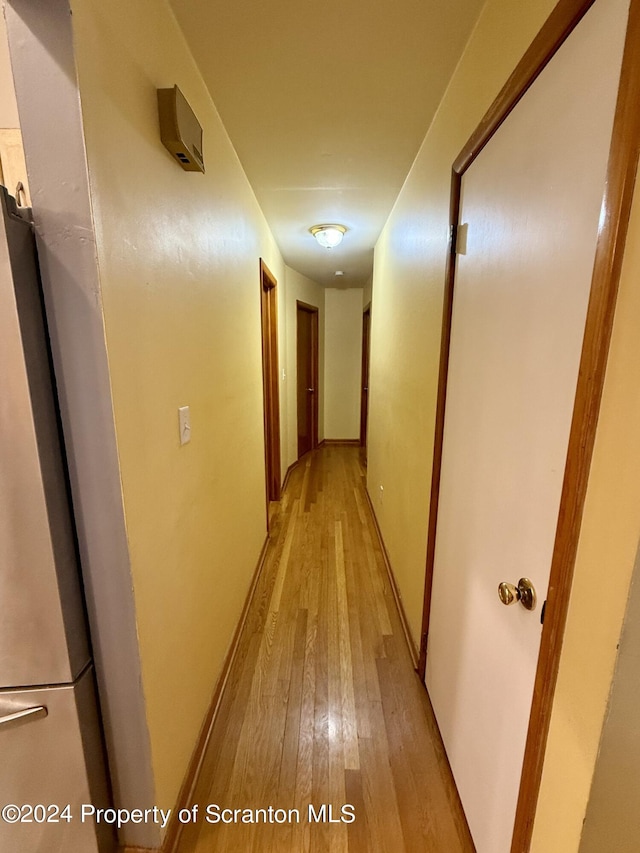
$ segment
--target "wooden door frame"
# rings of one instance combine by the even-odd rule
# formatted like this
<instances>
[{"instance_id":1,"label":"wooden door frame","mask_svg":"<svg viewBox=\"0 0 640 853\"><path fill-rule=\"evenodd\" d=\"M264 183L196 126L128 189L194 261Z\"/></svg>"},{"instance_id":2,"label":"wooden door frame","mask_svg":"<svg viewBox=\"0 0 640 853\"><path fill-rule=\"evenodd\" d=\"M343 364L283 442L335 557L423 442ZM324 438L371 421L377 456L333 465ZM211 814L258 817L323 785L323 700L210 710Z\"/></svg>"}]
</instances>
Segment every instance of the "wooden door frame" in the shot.
<instances>
[{"instance_id":1,"label":"wooden door frame","mask_svg":"<svg viewBox=\"0 0 640 853\"><path fill-rule=\"evenodd\" d=\"M269 502L279 500L281 491L280 432L279 394L278 334L277 315L277 281L261 258L259 263L260 277L263 382L265 453L265 470L267 505L267 526L269 522Z\"/></svg>"},{"instance_id":2,"label":"wooden door frame","mask_svg":"<svg viewBox=\"0 0 640 853\"><path fill-rule=\"evenodd\" d=\"M365 460L366 458L366 444L367 438L366 434L368 415L368 387L370 368L370 349L371 317L371 302L369 302L363 311L363 337L362 356L361 379L361 402L360 425L360 445L365 451ZM365 354L364 325L364 317L368 315L369 321L367 343L367 351ZM367 383L367 407L364 406L364 398L365 378Z\"/></svg>"},{"instance_id":3,"label":"wooden door frame","mask_svg":"<svg viewBox=\"0 0 640 853\"><path fill-rule=\"evenodd\" d=\"M567 613L601 399L640 149L640 52L640 0L631 0L606 178L601 217L561 497L546 606L511 849L512 853L527 853L530 848ZM418 672L424 683L425 676L441 470L456 261L456 237L461 207L461 178L596 0L560 0L556 7L453 164L450 203L450 233L446 269L429 521L423 615Z\"/></svg>"},{"instance_id":4,"label":"wooden door frame","mask_svg":"<svg viewBox=\"0 0 640 853\"><path fill-rule=\"evenodd\" d=\"M315 390L313 395L312 406L311 441L311 450L315 449L318 445L319 415L319 309L320 308L296 299L296 337L298 330L297 322L298 320L298 311L302 310L312 315L311 334L311 362L312 382ZM296 368L297 366L297 336L296 338ZM296 396L298 390L296 381ZM296 400L296 412L297 410L297 398Z\"/></svg>"}]
</instances>

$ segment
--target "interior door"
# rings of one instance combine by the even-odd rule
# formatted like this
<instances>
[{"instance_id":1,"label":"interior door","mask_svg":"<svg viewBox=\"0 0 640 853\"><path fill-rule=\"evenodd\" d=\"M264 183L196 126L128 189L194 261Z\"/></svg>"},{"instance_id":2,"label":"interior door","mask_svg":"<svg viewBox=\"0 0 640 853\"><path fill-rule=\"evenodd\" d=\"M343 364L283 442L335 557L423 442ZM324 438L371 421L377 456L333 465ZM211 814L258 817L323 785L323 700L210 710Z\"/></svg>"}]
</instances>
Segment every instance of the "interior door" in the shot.
<instances>
[{"instance_id":1,"label":"interior door","mask_svg":"<svg viewBox=\"0 0 640 853\"><path fill-rule=\"evenodd\" d=\"M369 306L363 313L362 361L361 388L361 414L360 437L360 443L363 450L363 461L366 465L366 447L368 415L368 395L369 373L370 337L371 310Z\"/></svg>"},{"instance_id":2,"label":"interior door","mask_svg":"<svg viewBox=\"0 0 640 853\"><path fill-rule=\"evenodd\" d=\"M541 607L546 597L599 223L627 14L627 0L598 0L464 175L460 223L467 223L466 253L457 258L426 681L478 853L507 853L510 849L541 634ZM518 583L519 578L531 579L539 599L532 612L517 602L506 608L497 595L499 582Z\"/></svg>"},{"instance_id":3,"label":"interior door","mask_svg":"<svg viewBox=\"0 0 640 853\"><path fill-rule=\"evenodd\" d=\"M279 402L279 372L276 280L262 259L260 259L261 315L262 339L263 387L265 445L265 466L267 509L267 526L269 526L269 502L279 500L281 484Z\"/></svg>"},{"instance_id":4,"label":"interior door","mask_svg":"<svg viewBox=\"0 0 640 853\"><path fill-rule=\"evenodd\" d=\"M297 402L298 424L298 459L317 445L318 353L318 312L316 308L297 302Z\"/></svg>"}]
</instances>

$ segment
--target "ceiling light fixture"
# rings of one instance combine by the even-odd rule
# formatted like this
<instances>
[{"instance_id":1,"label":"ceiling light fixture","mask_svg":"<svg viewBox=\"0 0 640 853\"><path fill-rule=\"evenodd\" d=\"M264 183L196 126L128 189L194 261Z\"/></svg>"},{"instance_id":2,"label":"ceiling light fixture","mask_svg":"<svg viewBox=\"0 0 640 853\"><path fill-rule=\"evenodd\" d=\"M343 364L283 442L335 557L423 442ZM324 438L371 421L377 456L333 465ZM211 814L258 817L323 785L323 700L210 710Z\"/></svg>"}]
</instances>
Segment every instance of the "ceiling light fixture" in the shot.
<instances>
[{"instance_id":1,"label":"ceiling light fixture","mask_svg":"<svg viewBox=\"0 0 640 853\"><path fill-rule=\"evenodd\" d=\"M345 226L337 224L325 224L313 226L309 229L310 233L314 236L320 245L328 249L336 247L342 241L343 237L347 230Z\"/></svg>"}]
</instances>

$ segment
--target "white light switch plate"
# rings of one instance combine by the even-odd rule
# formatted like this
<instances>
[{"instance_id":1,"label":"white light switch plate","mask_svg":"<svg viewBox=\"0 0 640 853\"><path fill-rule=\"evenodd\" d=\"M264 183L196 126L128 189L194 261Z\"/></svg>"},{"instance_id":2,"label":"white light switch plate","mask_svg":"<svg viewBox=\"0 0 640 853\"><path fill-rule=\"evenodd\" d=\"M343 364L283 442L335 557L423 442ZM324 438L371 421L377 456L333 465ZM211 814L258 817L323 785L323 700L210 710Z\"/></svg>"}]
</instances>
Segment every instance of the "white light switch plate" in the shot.
<instances>
[{"instance_id":1,"label":"white light switch plate","mask_svg":"<svg viewBox=\"0 0 640 853\"><path fill-rule=\"evenodd\" d=\"M179 426L180 444L183 445L191 441L191 436L190 410L189 406L183 406L178 408L179 418Z\"/></svg>"}]
</instances>

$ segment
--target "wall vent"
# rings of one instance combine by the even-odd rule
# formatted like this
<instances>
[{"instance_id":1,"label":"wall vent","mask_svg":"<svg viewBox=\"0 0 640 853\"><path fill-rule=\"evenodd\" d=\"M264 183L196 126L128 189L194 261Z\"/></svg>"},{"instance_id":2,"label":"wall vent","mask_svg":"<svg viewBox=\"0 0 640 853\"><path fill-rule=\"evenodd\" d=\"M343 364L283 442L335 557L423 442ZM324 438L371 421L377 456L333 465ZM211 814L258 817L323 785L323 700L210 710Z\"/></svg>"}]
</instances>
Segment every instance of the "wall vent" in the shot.
<instances>
[{"instance_id":1,"label":"wall vent","mask_svg":"<svg viewBox=\"0 0 640 853\"><path fill-rule=\"evenodd\" d=\"M201 172L205 171L202 153L202 128L181 91L177 85L172 88L157 89L161 139L164 145L184 170Z\"/></svg>"}]
</instances>

